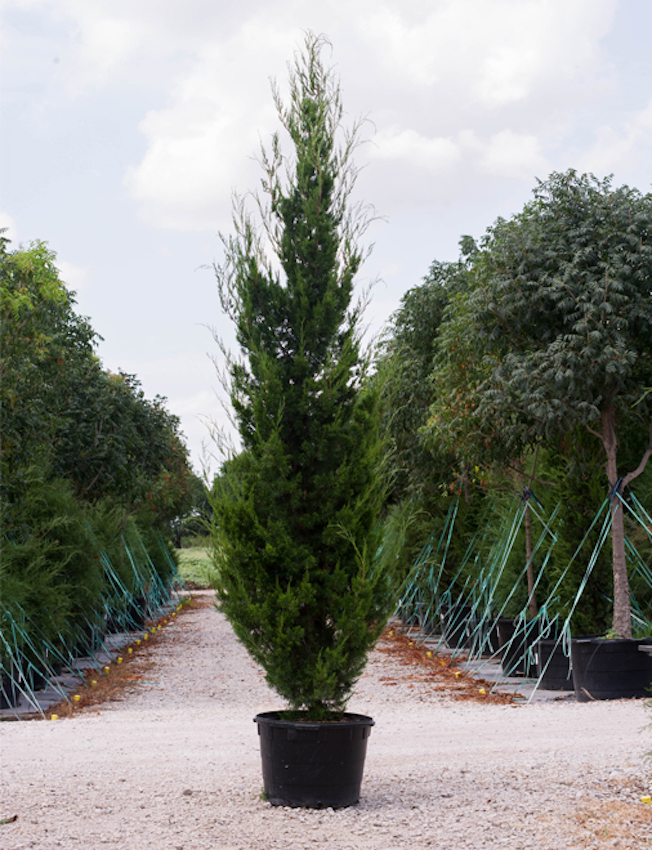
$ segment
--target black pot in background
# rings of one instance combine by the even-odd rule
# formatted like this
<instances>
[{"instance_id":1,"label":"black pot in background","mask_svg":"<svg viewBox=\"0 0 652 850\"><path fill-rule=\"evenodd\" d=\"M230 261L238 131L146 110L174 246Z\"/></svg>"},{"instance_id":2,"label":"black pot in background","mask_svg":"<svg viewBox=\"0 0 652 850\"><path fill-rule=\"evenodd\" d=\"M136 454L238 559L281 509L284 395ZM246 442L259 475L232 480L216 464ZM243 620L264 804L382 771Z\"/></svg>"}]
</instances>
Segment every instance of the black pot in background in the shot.
<instances>
[{"instance_id":1,"label":"black pot in background","mask_svg":"<svg viewBox=\"0 0 652 850\"><path fill-rule=\"evenodd\" d=\"M13 683L6 674L2 673L0 677L0 710L13 707L16 705L17 701L15 697L15 691L13 685Z\"/></svg>"},{"instance_id":2,"label":"black pot in background","mask_svg":"<svg viewBox=\"0 0 652 850\"><path fill-rule=\"evenodd\" d=\"M13 662L6 663L9 669L0 668L0 709L12 708L17 705L21 697L21 693L16 683L16 668Z\"/></svg>"},{"instance_id":3,"label":"black pot in background","mask_svg":"<svg viewBox=\"0 0 652 850\"><path fill-rule=\"evenodd\" d=\"M487 622L483 625L482 640L483 641L482 652L482 656L493 656L499 651L500 647L498 631L498 620Z\"/></svg>"},{"instance_id":4,"label":"black pot in background","mask_svg":"<svg viewBox=\"0 0 652 850\"><path fill-rule=\"evenodd\" d=\"M570 665L570 658L564 654L562 644L555 639L542 639L537 642L535 653L537 664L537 673L540 678L540 688L547 690L573 690L574 686Z\"/></svg>"},{"instance_id":5,"label":"black pot in background","mask_svg":"<svg viewBox=\"0 0 652 850\"><path fill-rule=\"evenodd\" d=\"M652 638L641 639L605 638L586 637L573 639L571 643L571 652L574 686L577 699L580 702L638 697L649 697L652 684L652 655L639 651L639 646L652 644Z\"/></svg>"},{"instance_id":6,"label":"black pot in background","mask_svg":"<svg viewBox=\"0 0 652 850\"><path fill-rule=\"evenodd\" d=\"M468 605L454 605L451 607L442 609L440 613L441 628L441 632L448 647L454 649L462 648L467 646L473 627L471 616L472 606Z\"/></svg>"},{"instance_id":7,"label":"black pot in background","mask_svg":"<svg viewBox=\"0 0 652 850\"><path fill-rule=\"evenodd\" d=\"M48 671L44 664L39 659L35 659L28 665L26 665L26 671L24 675L27 685L31 691L39 691L43 690L47 687L49 680Z\"/></svg>"},{"instance_id":8,"label":"black pot in background","mask_svg":"<svg viewBox=\"0 0 652 850\"><path fill-rule=\"evenodd\" d=\"M316 808L340 808L358 803L368 739L374 721L365 715L345 714L340 721L288 721L280 719L278 712L265 712L253 718L257 724L260 743L264 787L268 800L274 805Z\"/></svg>"},{"instance_id":9,"label":"black pot in background","mask_svg":"<svg viewBox=\"0 0 652 850\"><path fill-rule=\"evenodd\" d=\"M146 597L142 594L140 594L133 599L129 611L129 617L132 629L141 629L145 627L147 603Z\"/></svg>"},{"instance_id":10,"label":"black pot in background","mask_svg":"<svg viewBox=\"0 0 652 850\"><path fill-rule=\"evenodd\" d=\"M540 631L538 623L534 625L521 621L517 622L509 618L499 618L497 622L497 628L499 644L502 651L501 662L504 673L509 676L525 677L534 672L531 668L533 664L529 660L528 648L539 640Z\"/></svg>"}]
</instances>

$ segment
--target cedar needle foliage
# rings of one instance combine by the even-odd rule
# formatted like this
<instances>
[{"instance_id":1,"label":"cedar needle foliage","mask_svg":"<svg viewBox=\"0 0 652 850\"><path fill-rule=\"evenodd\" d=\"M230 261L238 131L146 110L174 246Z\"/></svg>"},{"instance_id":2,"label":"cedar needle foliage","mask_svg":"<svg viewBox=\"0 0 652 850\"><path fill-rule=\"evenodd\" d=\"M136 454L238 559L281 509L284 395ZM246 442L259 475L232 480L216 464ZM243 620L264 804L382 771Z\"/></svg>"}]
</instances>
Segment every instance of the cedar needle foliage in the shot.
<instances>
[{"instance_id":1,"label":"cedar needle foliage","mask_svg":"<svg viewBox=\"0 0 652 850\"><path fill-rule=\"evenodd\" d=\"M378 433L377 394L365 384L366 364L361 354L358 330L360 308L352 305L354 278L366 254L356 244L369 222L365 209L349 205L356 174L351 155L358 144L359 124L348 134L341 128L342 107L338 81L320 59L327 40L310 34L290 70L290 100L285 106L277 88L272 89L279 117L293 147L293 157L286 158L277 133L262 154L262 196L255 199L261 226L239 198L234 203L234 236L222 237L226 259L216 270L222 306L235 323L241 359L229 359L230 396L242 443L242 452L226 461L214 489L214 547L219 568L218 604L251 656L264 667L269 684L286 699L292 711L305 711L315 720L342 711L370 650L381 632L391 605L389 581L373 560L379 544L379 515L384 499L380 463L383 452Z\"/></svg>"}]
</instances>

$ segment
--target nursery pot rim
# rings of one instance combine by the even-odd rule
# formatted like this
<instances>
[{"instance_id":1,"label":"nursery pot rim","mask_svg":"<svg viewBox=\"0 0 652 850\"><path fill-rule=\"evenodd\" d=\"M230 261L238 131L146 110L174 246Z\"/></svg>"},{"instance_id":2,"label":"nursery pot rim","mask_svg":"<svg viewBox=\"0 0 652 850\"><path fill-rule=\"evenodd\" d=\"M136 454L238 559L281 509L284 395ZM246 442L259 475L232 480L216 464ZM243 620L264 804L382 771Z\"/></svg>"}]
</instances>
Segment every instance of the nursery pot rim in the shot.
<instances>
[{"instance_id":1,"label":"nursery pot rim","mask_svg":"<svg viewBox=\"0 0 652 850\"><path fill-rule=\"evenodd\" d=\"M370 716L354 713L345 712L338 717L317 720L306 717L305 719L301 717L290 719L284 719L279 716L286 710L281 708L280 710L260 712L253 718L253 722L271 723L289 728L300 724L301 728L310 729L317 729L325 725L342 726L354 726L360 724L368 726L374 726L375 722Z\"/></svg>"},{"instance_id":2,"label":"nursery pot rim","mask_svg":"<svg viewBox=\"0 0 652 850\"><path fill-rule=\"evenodd\" d=\"M586 636L571 637L571 643L601 643L613 645L619 643L634 643L652 645L652 637L637 638L615 637L608 637L597 635L590 635Z\"/></svg>"}]
</instances>

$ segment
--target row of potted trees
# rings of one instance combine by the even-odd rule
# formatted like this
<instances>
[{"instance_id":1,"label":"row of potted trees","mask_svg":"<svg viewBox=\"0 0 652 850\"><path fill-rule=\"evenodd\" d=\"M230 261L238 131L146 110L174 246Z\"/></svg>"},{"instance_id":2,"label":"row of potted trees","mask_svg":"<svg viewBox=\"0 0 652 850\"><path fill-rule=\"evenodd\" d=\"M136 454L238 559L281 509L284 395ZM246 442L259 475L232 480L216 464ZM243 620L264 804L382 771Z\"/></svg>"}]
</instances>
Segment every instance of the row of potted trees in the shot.
<instances>
[{"instance_id":1,"label":"row of potted trees","mask_svg":"<svg viewBox=\"0 0 652 850\"><path fill-rule=\"evenodd\" d=\"M538 678L540 688L551 690L574 690L578 701L643 697L649 696L652 685L652 638L620 638L613 634L605 636L580 636L571 638L538 620L502 618L482 624L474 618L471 606L451 608L441 614L442 638L448 646L456 650L470 647L475 643L486 654L500 657L504 676Z\"/></svg>"},{"instance_id":2,"label":"row of potted trees","mask_svg":"<svg viewBox=\"0 0 652 850\"><path fill-rule=\"evenodd\" d=\"M13 708L24 697L36 707L38 702L37 693L47 686L49 679L58 676L64 666L75 670L76 659L92 655L102 648L109 635L137 630L168 601L178 574L173 550L155 530L139 528L131 519L121 528L113 516L110 523L100 510L85 512L83 524L77 535L70 533L77 515L70 512L66 519L53 522L49 532L36 539L31 535L6 542L3 553L5 569L0 577L0 709ZM85 582L81 588L71 578Z\"/></svg>"}]
</instances>

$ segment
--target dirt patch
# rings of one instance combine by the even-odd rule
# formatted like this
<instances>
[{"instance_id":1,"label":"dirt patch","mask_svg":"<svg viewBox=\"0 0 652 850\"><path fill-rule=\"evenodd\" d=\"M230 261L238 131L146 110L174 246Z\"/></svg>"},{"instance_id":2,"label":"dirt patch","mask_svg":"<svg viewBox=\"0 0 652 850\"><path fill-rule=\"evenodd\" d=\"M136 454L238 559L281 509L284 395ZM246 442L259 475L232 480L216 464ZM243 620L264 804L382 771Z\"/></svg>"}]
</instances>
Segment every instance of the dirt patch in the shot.
<instances>
[{"instance_id":1,"label":"dirt patch","mask_svg":"<svg viewBox=\"0 0 652 850\"><path fill-rule=\"evenodd\" d=\"M212 589L210 585L206 583L198 583L194 581L190 580L185 580L184 585L186 589L191 591L206 590L210 590Z\"/></svg>"},{"instance_id":2,"label":"dirt patch","mask_svg":"<svg viewBox=\"0 0 652 850\"><path fill-rule=\"evenodd\" d=\"M455 700L491 704L512 704L516 702L513 695L496 692L491 693L492 683L469 675L448 655L440 654L409 637L400 627L393 626L385 630L376 649L380 652L395 658L409 670L399 681L389 677L381 677L380 681L386 686L411 683L448 695Z\"/></svg>"},{"instance_id":3,"label":"dirt patch","mask_svg":"<svg viewBox=\"0 0 652 850\"><path fill-rule=\"evenodd\" d=\"M609 801L580 808L574 817L580 833L580 846L589 848L609 846L616 847L620 850L642 850L647 847L652 847L652 805L646 805L642 802L622 801Z\"/></svg>"}]
</instances>

